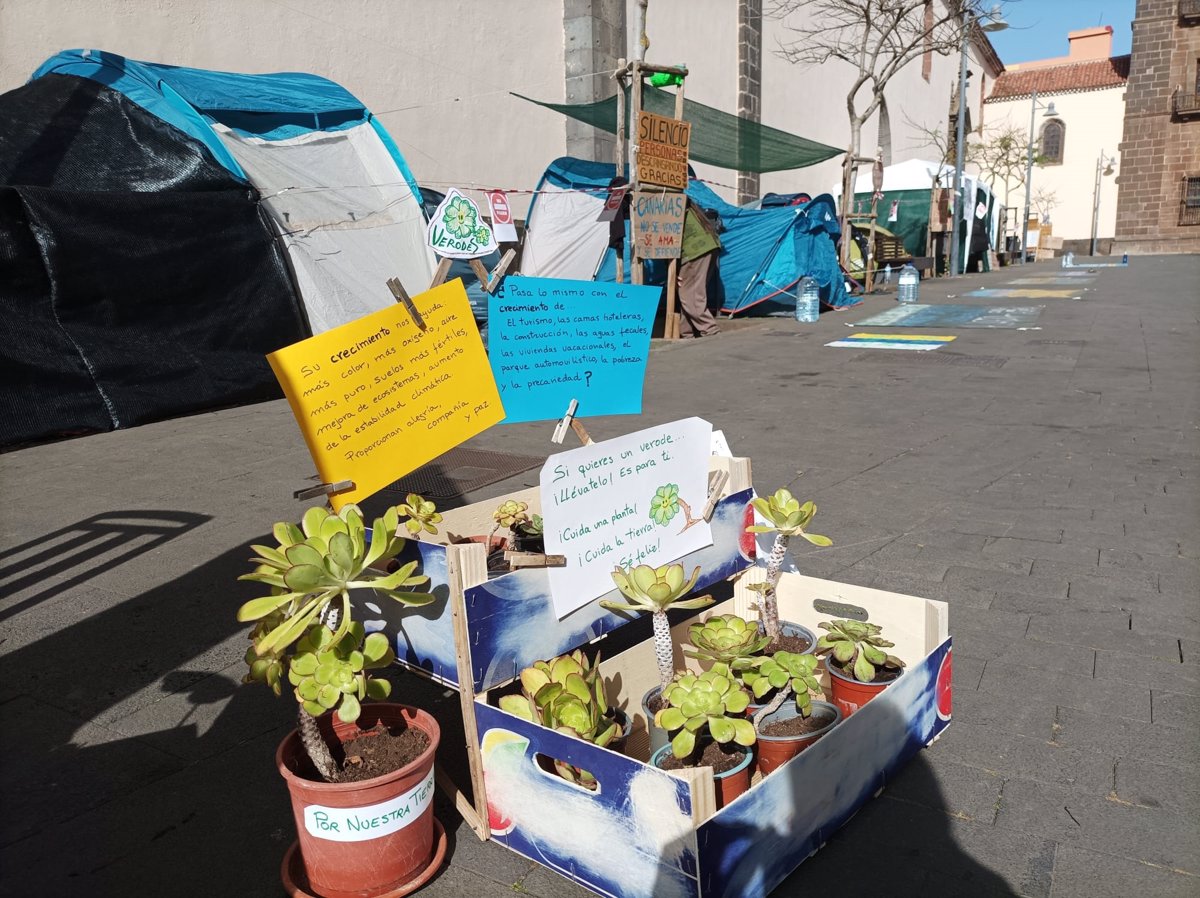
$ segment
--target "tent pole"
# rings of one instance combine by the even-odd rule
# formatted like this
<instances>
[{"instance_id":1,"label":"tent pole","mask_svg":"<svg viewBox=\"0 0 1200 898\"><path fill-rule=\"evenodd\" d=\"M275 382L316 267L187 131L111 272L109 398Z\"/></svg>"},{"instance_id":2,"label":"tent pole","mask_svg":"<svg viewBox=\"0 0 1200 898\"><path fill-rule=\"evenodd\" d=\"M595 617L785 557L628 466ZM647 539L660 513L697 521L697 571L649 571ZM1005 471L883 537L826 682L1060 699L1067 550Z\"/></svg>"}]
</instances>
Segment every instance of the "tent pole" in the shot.
<instances>
[{"instance_id":1,"label":"tent pole","mask_svg":"<svg viewBox=\"0 0 1200 898\"><path fill-rule=\"evenodd\" d=\"M631 131L636 131L642 108L643 74L640 62L633 60L630 64L631 86ZM636 135L631 132L630 139L630 190L636 203L636 192L640 189L639 170L639 154ZM639 286L644 283L644 267L639 256L636 240L633 240L631 246L631 263L630 282Z\"/></svg>"},{"instance_id":2,"label":"tent pole","mask_svg":"<svg viewBox=\"0 0 1200 898\"><path fill-rule=\"evenodd\" d=\"M623 175L626 164L626 125L625 92L625 77L628 65L625 59L618 59L618 66L612 77L617 83L616 103L617 113L615 148L615 175L619 177ZM616 257L616 277L617 283L624 283L623 242L621 246L617 248Z\"/></svg>"},{"instance_id":3,"label":"tent pole","mask_svg":"<svg viewBox=\"0 0 1200 898\"><path fill-rule=\"evenodd\" d=\"M680 338L680 326L679 315L676 311L677 291L677 280L680 262L678 257L670 260L668 266L666 304L666 315L664 327L664 337L672 340ZM678 121L683 119L684 97L684 85L682 81L677 87L675 103L675 117Z\"/></svg>"}]
</instances>

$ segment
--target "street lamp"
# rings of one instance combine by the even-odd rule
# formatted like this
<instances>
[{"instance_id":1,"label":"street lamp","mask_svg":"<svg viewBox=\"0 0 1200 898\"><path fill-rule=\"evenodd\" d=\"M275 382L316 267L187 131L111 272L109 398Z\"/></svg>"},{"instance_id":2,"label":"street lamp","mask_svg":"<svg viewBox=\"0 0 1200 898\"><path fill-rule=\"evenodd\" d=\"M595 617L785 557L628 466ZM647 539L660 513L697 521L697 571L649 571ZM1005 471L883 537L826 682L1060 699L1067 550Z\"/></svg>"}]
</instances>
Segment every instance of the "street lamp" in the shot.
<instances>
[{"instance_id":1,"label":"street lamp","mask_svg":"<svg viewBox=\"0 0 1200 898\"><path fill-rule=\"evenodd\" d=\"M1100 200L1101 177L1114 174L1113 164L1117 161L1115 157L1107 157L1102 149L1096 165L1090 253L1091 257L1096 255L1097 247L1098 216Z\"/></svg>"},{"instance_id":2,"label":"street lamp","mask_svg":"<svg viewBox=\"0 0 1200 898\"><path fill-rule=\"evenodd\" d=\"M964 163L965 120L967 107L966 86L968 72L968 50L969 36L973 25L978 23L983 31L992 33L1004 30L1009 26L1003 19L998 5L982 16L974 12L970 4L965 4L962 13L962 33L960 45L960 64L955 167L953 189L954 206L951 218L950 254L948 276L959 275L958 219L965 207L961 188Z\"/></svg>"},{"instance_id":3,"label":"street lamp","mask_svg":"<svg viewBox=\"0 0 1200 898\"><path fill-rule=\"evenodd\" d=\"M1044 109L1043 117L1053 117L1057 115L1053 100L1047 105L1039 104L1037 97L1037 91L1033 90L1031 96L1031 116L1029 130L1027 152L1027 164L1025 180L1025 201L1020 254L1022 264L1026 263L1027 253L1028 225L1031 206L1031 181L1033 160L1034 136L1034 129L1036 121L1036 113L1039 108Z\"/></svg>"}]
</instances>

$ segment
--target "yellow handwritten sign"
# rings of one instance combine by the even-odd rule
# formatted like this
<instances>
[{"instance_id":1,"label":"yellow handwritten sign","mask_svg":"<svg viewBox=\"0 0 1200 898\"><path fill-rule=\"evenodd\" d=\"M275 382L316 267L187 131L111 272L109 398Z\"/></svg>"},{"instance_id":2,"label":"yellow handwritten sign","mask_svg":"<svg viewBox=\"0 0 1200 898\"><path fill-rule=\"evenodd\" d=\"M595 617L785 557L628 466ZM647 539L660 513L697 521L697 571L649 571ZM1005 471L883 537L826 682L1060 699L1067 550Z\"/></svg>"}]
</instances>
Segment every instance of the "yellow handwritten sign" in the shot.
<instances>
[{"instance_id":1,"label":"yellow handwritten sign","mask_svg":"<svg viewBox=\"0 0 1200 898\"><path fill-rule=\"evenodd\" d=\"M355 488L330 496L334 509L361 500L503 419L505 415L490 366L461 281L456 279L413 298L428 327L423 333L400 303L269 354L268 361L283 388L323 482L352 481Z\"/></svg>"}]
</instances>

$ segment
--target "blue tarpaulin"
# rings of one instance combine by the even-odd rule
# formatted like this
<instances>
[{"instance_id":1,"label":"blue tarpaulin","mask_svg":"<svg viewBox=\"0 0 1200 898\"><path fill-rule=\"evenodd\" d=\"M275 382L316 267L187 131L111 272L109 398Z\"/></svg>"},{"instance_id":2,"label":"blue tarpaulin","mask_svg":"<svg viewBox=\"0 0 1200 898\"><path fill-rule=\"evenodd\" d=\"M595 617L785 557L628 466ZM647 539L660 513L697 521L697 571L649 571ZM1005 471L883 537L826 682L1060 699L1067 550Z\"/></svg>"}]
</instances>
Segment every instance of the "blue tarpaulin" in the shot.
<instances>
[{"instance_id":1,"label":"blue tarpaulin","mask_svg":"<svg viewBox=\"0 0 1200 898\"><path fill-rule=\"evenodd\" d=\"M717 211L721 222L720 278L724 293L722 311L734 315L768 300L791 306L795 301L801 277L813 276L821 286L821 299L827 306L840 307L858 302L847 295L835 248L839 228L833 198L824 194L802 205L758 209L735 206L724 201L706 185L692 177L686 193L698 206ZM538 188L594 191L598 207L616 168L612 165L565 157L554 161L547 169ZM595 270L595 280L615 281L615 251L608 249ZM666 262L646 263L646 284L665 284ZM536 195L529 214L532 229L536 230L536 207L541 198ZM627 239L625 271L629 271L629 243ZM607 232L608 224L598 223L594 226Z\"/></svg>"}]
</instances>

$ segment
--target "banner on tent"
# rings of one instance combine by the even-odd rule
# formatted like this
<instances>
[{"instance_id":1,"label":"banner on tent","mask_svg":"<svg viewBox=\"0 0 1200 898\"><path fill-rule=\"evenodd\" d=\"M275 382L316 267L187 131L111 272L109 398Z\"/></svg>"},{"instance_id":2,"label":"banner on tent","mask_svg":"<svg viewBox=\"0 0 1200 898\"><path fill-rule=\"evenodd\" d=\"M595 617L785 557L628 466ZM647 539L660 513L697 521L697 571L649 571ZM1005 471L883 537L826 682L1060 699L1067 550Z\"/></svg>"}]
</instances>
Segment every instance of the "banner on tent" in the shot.
<instances>
[{"instance_id":1,"label":"banner on tent","mask_svg":"<svg viewBox=\"0 0 1200 898\"><path fill-rule=\"evenodd\" d=\"M460 259L473 259L482 257L496 251L497 245L495 236L475 203L455 189L451 188L430 218L427 230L427 245L440 257Z\"/></svg>"},{"instance_id":2,"label":"banner on tent","mask_svg":"<svg viewBox=\"0 0 1200 898\"><path fill-rule=\"evenodd\" d=\"M623 284L509 276L488 302L490 364L504 403L507 423L561 418L572 398L578 401L577 417L640 413L651 330L661 288Z\"/></svg>"},{"instance_id":3,"label":"banner on tent","mask_svg":"<svg viewBox=\"0 0 1200 898\"><path fill-rule=\"evenodd\" d=\"M680 257L686 206L686 195L681 193L635 191L631 212L631 227L635 252L641 259L668 259Z\"/></svg>"},{"instance_id":4,"label":"banner on tent","mask_svg":"<svg viewBox=\"0 0 1200 898\"><path fill-rule=\"evenodd\" d=\"M688 148L690 140L690 122L662 116L642 110L639 116L638 125L637 173L638 183L657 185L680 191L685 190L688 184Z\"/></svg>"},{"instance_id":5,"label":"banner on tent","mask_svg":"<svg viewBox=\"0 0 1200 898\"><path fill-rule=\"evenodd\" d=\"M329 496L334 509L359 501L503 419L504 410L461 279L457 279L412 298L427 327L422 331L401 304L394 305L269 354L267 358L291 407L323 482L352 481L353 488Z\"/></svg>"}]
</instances>

